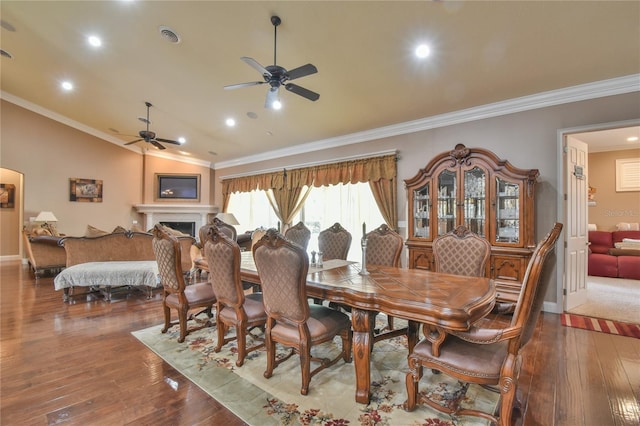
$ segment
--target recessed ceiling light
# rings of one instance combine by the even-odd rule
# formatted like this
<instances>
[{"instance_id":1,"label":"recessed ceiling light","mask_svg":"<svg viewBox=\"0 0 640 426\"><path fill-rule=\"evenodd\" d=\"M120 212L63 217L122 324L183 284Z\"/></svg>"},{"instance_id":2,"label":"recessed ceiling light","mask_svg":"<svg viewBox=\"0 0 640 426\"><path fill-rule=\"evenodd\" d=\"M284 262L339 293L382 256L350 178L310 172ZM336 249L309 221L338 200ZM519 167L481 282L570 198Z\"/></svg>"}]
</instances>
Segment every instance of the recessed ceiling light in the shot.
<instances>
[{"instance_id":1,"label":"recessed ceiling light","mask_svg":"<svg viewBox=\"0 0 640 426\"><path fill-rule=\"evenodd\" d=\"M430 48L429 46L425 44L420 44L415 50L415 55L419 58L425 58L429 56L431 52Z\"/></svg>"},{"instance_id":2,"label":"recessed ceiling light","mask_svg":"<svg viewBox=\"0 0 640 426\"><path fill-rule=\"evenodd\" d=\"M100 38L96 36L92 35L87 38L88 43L92 46L95 47L100 47L102 44L102 42Z\"/></svg>"},{"instance_id":3,"label":"recessed ceiling light","mask_svg":"<svg viewBox=\"0 0 640 426\"><path fill-rule=\"evenodd\" d=\"M227 118L225 122L228 127L234 127L236 125L236 121L232 118Z\"/></svg>"},{"instance_id":4,"label":"recessed ceiling light","mask_svg":"<svg viewBox=\"0 0 640 426\"><path fill-rule=\"evenodd\" d=\"M639 140L639 137L635 136L634 136L627 138L627 141L630 142L634 142Z\"/></svg>"},{"instance_id":5,"label":"recessed ceiling light","mask_svg":"<svg viewBox=\"0 0 640 426\"><path fill-rule=\"evenodd\" d=\"M63 81L61 84L61 86L64 90L69 91L73 90L73 84L69 81Z\"/></svg>"},{"instance_id":6,"label":"recessed ceiling light","mask_svg":"<svg viewBox=\"0 0 640 426\"><path fill-rule=\"evenodd\" d=\"M251 111L246 113L247 117L251 118L252 119L257 119L258 117L258 116L255 112L251 112Z\"/></svg>"}]
</instances>

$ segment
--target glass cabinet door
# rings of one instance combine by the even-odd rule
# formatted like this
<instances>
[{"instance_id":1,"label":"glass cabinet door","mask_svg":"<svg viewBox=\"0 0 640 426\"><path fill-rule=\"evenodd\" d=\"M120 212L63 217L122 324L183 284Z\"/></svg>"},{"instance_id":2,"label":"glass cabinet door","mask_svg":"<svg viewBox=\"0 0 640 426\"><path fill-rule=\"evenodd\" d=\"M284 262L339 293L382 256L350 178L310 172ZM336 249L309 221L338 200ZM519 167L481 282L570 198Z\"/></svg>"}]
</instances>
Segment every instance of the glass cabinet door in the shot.
<instances>
[{"instance_id":1,"label":"glass cabinet door","mask_svg":"<svg viewBox=\"0 0 640 426\"><path fill-rule=\"evenodd\" d=\"M444 170L437 176L438 188L438 193L437 198L438 202L437 207L438 235L442 235L456 228L456 196L457 192L456 187L456 172L449 170Z\"/></svg>"},{"instance_id":2,"label":"glass cabinet door","mask_svg":"<svg viewBox=\"0 0 640 426\"><path fill-rule=\"evenodd\" d=\"M496 235L495 242L520 243L520 185L516 183L512 183L496 177L496 202Z\"/></svg>"},{"instance_id":3,"label":"glass cabinet door","mask_svg":"<svg viewBox=\"0 0 640 426\"><path fill-rule=\"evenodd\" d=\"M413 237L430 238L430 208L431 204L430 199L429 182L423 186L413 191L413 201L414 199L413 214L414 225L413 227L414 233Z\"/></svg>"},{"instance_id":4,"label":"glass cabinet door","mask_svg":"<svg viewBox=\"0 0 640 426\"><path fill-rule=\"evenodd\" d=\"M478 167L474 167L473 169L464 171L464 190L463 205L464 225L472 232L477 234L482 237L485 237L486 221L485 211L486 203L486 174L484 170Z\"/></svg>"}]
</instances>

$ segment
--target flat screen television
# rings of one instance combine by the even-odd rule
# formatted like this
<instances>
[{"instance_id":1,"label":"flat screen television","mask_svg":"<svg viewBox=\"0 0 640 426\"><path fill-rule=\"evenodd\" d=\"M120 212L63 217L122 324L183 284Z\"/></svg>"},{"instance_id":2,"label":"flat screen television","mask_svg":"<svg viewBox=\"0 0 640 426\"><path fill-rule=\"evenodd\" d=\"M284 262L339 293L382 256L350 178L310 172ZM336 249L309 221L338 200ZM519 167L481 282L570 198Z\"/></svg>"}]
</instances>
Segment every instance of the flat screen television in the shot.
<instances>
[{"instance_id":1,"label":"flat screen television","mask_svg":"<svg viewBox=\"0 0 640 426\"><path fill-rule=\"evenodd\" d=\"M200 200L200 175L172 174L157 174L157 193L157 199L172 199L195 200Z\"/></svg>"}]
</instances>

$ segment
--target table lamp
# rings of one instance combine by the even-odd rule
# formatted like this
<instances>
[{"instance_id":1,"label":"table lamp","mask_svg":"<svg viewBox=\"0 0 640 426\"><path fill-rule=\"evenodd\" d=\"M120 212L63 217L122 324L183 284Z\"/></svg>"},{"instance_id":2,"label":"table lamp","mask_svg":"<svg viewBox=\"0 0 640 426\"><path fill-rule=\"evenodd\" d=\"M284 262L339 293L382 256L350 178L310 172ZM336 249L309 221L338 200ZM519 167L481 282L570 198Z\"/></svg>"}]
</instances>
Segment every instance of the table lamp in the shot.
<instances>
[{"instance_id":1,"label":"table lamp","mask_svg":"<svg viewBox=\"0 0 640 426\"><path fill-rule=\"evenodd\" d=\"M222 221L223 222L230 225L239 225L239 223L235 217L233 213L217 213L215 217Z\"/></svg>"},{"instance_id":2,"label":"table lamp","mask_svg":"<svg viewBox=\"0 0 640 426\"><path fill-rule=\"evenodd\" d=\"M57 235L57 231L55 228L55 224L58 220L52 212L48 211L41 211L35 219L36 222L43 222L41 227L48 230L52 235Z\"/></svg>"}]
</instances>

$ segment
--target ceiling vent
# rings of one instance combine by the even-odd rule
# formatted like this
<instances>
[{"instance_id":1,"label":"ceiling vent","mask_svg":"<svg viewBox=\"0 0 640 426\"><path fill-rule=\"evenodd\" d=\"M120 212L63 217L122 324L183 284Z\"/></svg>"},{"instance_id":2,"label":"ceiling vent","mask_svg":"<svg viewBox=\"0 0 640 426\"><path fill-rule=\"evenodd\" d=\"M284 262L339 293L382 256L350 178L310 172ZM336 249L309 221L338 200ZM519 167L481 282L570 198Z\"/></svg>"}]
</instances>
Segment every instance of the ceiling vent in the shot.
<instances>
[{"instance_id":1,"label":"ceiling vent","mask_svg":"<svg viewBox=\"0 0 640 426\"><path fill-rule=\"evenodd\" d=\"M0 56L5 57L11 59L13 59L13 56L8 52L3 49L0 49Z\"/></svg>"},{"instance_id":2,"label":"ceiling vent","mask_svg":"<svg viewBox=\"0 0 640 426\"><path fill-rule=\"evenodd\" d=\"M170 42L175 44L180 43L181 39L181 38L175 31L168 27L164 26L160 26L159 29L161 36Z\"/></svg>"}]
</instances>

